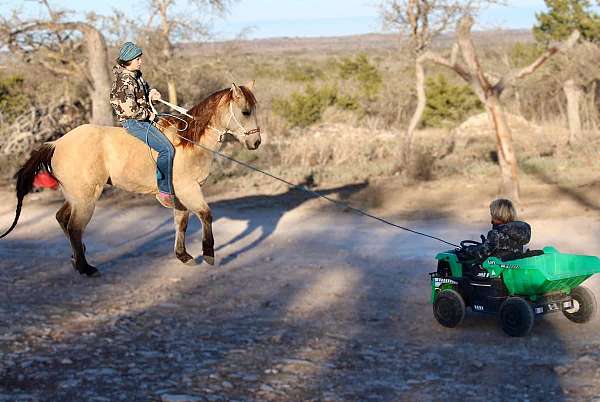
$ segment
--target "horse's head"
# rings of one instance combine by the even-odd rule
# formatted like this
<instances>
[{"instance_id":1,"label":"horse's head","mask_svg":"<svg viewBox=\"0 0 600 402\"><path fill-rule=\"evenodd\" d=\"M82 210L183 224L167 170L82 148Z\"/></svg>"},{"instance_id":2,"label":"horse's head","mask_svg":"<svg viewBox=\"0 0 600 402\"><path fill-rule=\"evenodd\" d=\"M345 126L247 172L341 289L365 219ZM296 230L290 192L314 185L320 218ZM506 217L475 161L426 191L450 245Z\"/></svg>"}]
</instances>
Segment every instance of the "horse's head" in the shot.
<instances>
[{"instance_id":1,"label":"horse's head","mask_svg":"<svg viewBox=\"0 0 600 402\"><path fill-rule=\"evenodd\" d=\"M209 132L216 136L218 142L223 142L229 138L233 138L251 150L257 149L261 142L261 132L258 126L256 113L257 107L257 102L252 92L254 81L244 86L238 86L232 83L232 87L217 91L189 110L187 115L194 119L178 135L184 139L181 143L182 148L191 147L197 143L205 132ZM169 124L177 126L182 123L172 118L165 118Z\"/></svg>"},{"instance_id":2,"label":"horse's head","mask_svg":"<svg viewBox=\"0 0 600 402\"><path fill-rule=\"evenodd\" d=\"M252 92L254 85L254 80L243 86L238 86L232 83L231 92L230 100L220 107L226 108L221 114L221 126L239 142L245 145L247 149L254 150L258 148L261 142L261 134L256 115L257 105L256 99Z\"/></svg>"}]
</instances>

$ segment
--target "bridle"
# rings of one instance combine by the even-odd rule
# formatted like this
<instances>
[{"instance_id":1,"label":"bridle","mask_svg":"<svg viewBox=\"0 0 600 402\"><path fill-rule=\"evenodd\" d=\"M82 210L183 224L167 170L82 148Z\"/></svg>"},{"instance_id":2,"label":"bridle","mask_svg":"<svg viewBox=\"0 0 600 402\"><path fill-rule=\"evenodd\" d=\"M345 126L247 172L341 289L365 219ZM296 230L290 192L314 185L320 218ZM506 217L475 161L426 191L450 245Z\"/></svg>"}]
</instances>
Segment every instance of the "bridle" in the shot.
<instances>
[{"instance_id":1,"label":"bridle","mask_svg":"<svg viewBox=\"0 0 600 402\"><path fill-rule=\"evenodd\" d=\"M224 142L225 138L228 134L247 136L261 132L259 127L250 130L246 130L242 123L237 119L233 110L233 100L229 100L229 117L225 128L220 130L208 124L207 128L219 133L217 141L220 143ZM187 113L187 110L181 107L161 99L157 100L194 121L198 121L195 117ZM232 119L238 126L242 130L240 134L228 128ZM169 115L186 123L186 128L177 131L186 131L190 123L176 116ZM151 101L149 102L154 113L158 115Z\"/></svg>"},{"instance_id":2,"label":"bridle","mask_svg":"<svg viewBox=\"0 0 600 402\"><path fill-rule=\"evenodd\" d=\"M233 118L234 121L242 131L241 133L237 133L239 135L247 136L258 133L261 131L259 127L250 130L246 130L244 126L241 123L236 117L233 111L233 100L229 100L229 118L226 125L224 129L220 130L213 127L209 125L207 127L219 133L218 142L220 143L224 141L226 135L229 134L235 135L236 133L233 131L228 128Z\"/></svg>"}]
</instances>

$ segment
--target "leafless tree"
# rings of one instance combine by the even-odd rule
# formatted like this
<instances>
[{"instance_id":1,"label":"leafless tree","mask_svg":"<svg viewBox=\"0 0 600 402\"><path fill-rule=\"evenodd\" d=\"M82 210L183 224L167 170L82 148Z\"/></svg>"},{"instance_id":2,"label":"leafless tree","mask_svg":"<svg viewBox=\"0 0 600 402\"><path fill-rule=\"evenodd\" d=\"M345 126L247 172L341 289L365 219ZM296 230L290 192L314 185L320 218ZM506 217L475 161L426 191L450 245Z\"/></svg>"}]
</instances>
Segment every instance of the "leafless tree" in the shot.
<instances>
[{"instance_id":1,"label":"leafless tree","mask_svg":"<svg viewBox=\"0 0 600 402\"><path fill-rule=\"evenodd\" d=\"M92 123L108 125L113 125L112 111L108 99L108 94L110 90L110 79L107 61L107 47L103 36L91 23L80 21L67 21L67 12L54 10L49 4L47 0L39 0L40 5L44 7L47 12L48 16L42 19L23 18L16 12L10 18L0 17L0 42L7 46L13 54L19 55L25 62L37 62L56 75L79 80L85 82L90 98L92 106Z\"/></svg>"},{"instance_id":2,"label":"leafless tree","mask_svg":"<svg viewBox=\"0 0 600 402\"><path fill-rule=\"evenodd\" d=\"M598 65L600 50L597 44L583 40L573 51L563 55L557 63L559 67L559 71L554 71L552 75L546 74L545 78L561 84L566 98L567 104L566 111L569 130L568 145L575 145L581 138L583 129L582 118L582 112L583 100L586 92L590 91L593 84L598 78L594 70L589 67L593 65Z\"/></svg>"},{"instance_id":3,"label":"leafless tree","mask_svg":"<svg viewBox=\"0 0 600 402\"><path fill-rule=\"evenodd\" d=\"M169 100L177 105L176 70L174 66L175 42L208 37L208 27L205 15L224 14L235 0L149 0L150 15L146 24L142 29L145 37L145 45L158 50L158 57L153 61L153 65L166 76ZM177 7L185 10L185 12L175 13Z\"/></svg>"},{"instance_id":4,"label":"leafless tree","mask_svg":"<svg viewBox=\"0 0 600 402\"><path fill-rule=\"evenodd\" d=\"M536 117L542 120L546 117L540 111L549 109L554 119L561 117L568 123L569 135L565 142L569 145L575 144L581 140L584 130L597 130L598 124L598 108L593 105L594 93L597 87L598 69L594 67L600 65L600 48L597 44L582 39L572 48L553 57L549 66L518 82L513 95L508 94L504 96L518 96L519 111L532 118ZM505 57L505 65L514 68L513 64Z\"/></svg>"},{"instance_id":5,"label":"leafless tree","mask_svg":"<svg viewBox=\"0 0 600 402\"><path fill-rule=\"evenodd\" d=\"M502 4L503 0L383 0L380 4L380 12L385 25L399 31L409 38L409 47L415 62L415 67L417 103L416 108L406 130L401 144L402 150L401 155L402 163L407 160L411 152L413 136L416 129L421 120L426 105L425 86L425 72L422 64L417 62L418 57L429 48L434 39L454 27L461 17L467 15L475 15L482 7L494 4Z\"/></svg>"},{"instance_id":6,"label":"leafless tree","mask_svg":"<svg viewBox=\"0 0 600 402\"><path fill-rule=\"evenodd\" d=\"M581 35L576 31L563 43L552 45L531 64L523 68L514 70L494 82L493 83L483 70L479 61L471 36L471 30L473 23L473 17L465 16L460 19L457 28L457 41L453 47L450 58L445 58L430 51L425 52L418 57L419 64L429 61L445 66L453 70L470 85L485 107L496 134L498 158L501 171L502 193L518 201L520 197L519 190L518 165L513 146L512 134L506 118L500 97L506 88L513 85L516 81L533 73L549 59L558 52L573 47ZM461 64L458 58L459 52L466 65Z\"/></svg>"}]
</instances>

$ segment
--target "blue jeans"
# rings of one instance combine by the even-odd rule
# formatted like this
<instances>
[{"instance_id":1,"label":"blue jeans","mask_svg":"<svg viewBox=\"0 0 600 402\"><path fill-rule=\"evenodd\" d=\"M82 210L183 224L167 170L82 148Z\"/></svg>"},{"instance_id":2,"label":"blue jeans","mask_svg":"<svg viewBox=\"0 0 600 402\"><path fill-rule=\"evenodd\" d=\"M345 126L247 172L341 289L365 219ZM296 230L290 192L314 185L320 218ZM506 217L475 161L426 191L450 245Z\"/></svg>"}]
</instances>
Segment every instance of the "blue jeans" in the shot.
<instances>
[{"instance_id":1,"label":"blue jeans","mask_svg":"<svg viewBox=\"0 0 600 402\"><path fill-rule=\"evenodd\" d=\"M172 183L172 174L173 162L175 151L171 142L153 125L150 122L127 119L122 124L127 131L158 152L158 157L156 162L157 166L157 170L156 174L159 191L168 194L174 195Z\"/></svg>"}]
</instances>

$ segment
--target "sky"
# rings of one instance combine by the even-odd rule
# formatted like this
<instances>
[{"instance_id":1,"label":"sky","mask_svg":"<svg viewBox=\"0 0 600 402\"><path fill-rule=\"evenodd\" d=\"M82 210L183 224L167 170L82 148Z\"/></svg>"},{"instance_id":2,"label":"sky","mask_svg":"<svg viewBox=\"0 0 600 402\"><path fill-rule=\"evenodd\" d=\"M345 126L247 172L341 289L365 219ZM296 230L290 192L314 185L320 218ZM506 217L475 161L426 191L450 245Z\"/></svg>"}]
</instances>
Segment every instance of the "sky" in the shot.
<instances>
[{"instance_id":1,"label":"sky","mask_svg":"<svg viewBox=\"0 0 600 402\"><path fill-rule=\"evenodd\" d=\"M214 20L212 30L216 39L230 39L245 30L247 38L336 36L379 32L383 31L377 8L378 0L240 0L224 18ZM508 0L508 6L494 6L483 11L478 19L477 29L506 28L531 28L535 21L535 13L545 9L544 0ZM91 11L101 14L111 14L113 9L118 9L131 17L141 14L140 9L146 0L131 1L125 0L104 0L100 2L87 0L50 0L51 6L73 10L80 14ZM4 15L10 10L16 7L22 7L25 12L33 15L40 8L34 0L0 0L0 12Z\"/></svg>"}]
</instances>

